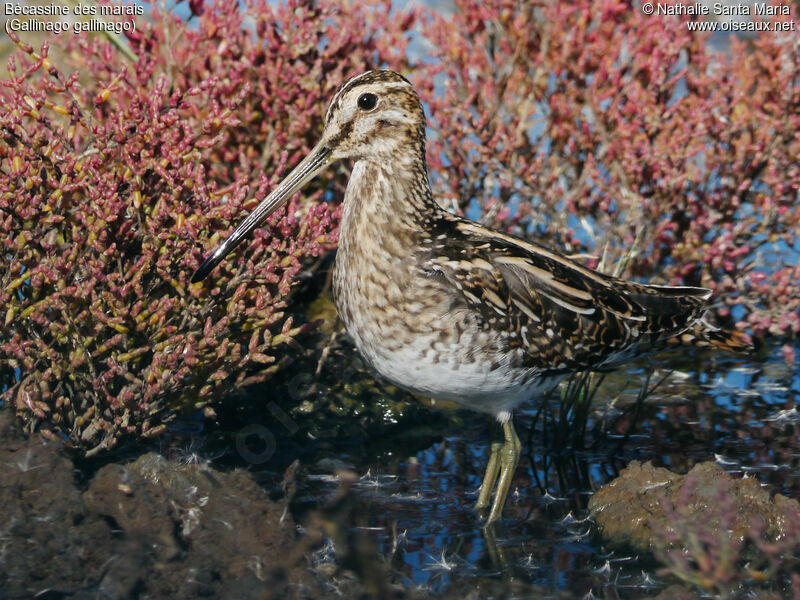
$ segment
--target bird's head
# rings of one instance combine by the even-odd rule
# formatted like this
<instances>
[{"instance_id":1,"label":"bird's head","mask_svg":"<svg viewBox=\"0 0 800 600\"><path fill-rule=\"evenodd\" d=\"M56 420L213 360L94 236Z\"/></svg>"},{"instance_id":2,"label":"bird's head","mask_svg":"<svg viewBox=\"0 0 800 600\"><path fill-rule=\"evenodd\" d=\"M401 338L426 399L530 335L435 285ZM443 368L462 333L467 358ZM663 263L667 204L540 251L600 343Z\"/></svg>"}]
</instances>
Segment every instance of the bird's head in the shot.
<instances>
[{"instance_id":1,"label":"bird's head","mask_svg":"<svg viewBox=\"0 0 800 600\"><path fill-rule=\"evenodd\" d=\"M334 161L345 159L377 161L387 167L401 160L424 160L425 144L425 116L420 100L409 81L399 74L391 71L369 71L353 77L341 86L334 96L326 113L324 130L319 142L301 162L297 165L233 232L200 266L192 277L193 283L202 280L244 239L296 192Z\"/></svg>"},{"instance_id":2,"label":"bird's head","mask_svg":"<svg viewBox=\"0 0 800 600\"><path fill-rule=\"evenodd\" d=\"M420 150L420 142L424 151L425 116L420 100L409 81L399 74L391 71L369 71L351 79L341 86L333 98L326 113L325 126L320 145L330 149L332 160L347 159L384 161L395 161L399 156Z\"/></svg>"}]
</instances>

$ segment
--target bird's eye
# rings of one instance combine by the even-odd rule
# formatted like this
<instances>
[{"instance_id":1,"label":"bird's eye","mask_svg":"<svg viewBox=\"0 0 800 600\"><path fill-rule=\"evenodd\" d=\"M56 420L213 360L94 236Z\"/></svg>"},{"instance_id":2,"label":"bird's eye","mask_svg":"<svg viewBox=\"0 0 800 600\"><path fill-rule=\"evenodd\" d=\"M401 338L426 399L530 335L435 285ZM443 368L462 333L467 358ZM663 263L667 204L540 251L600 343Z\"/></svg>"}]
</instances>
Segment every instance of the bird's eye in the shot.
<instances>
[{"instance_id":1,"label":"bird's eye","mask_svg":"<svg viewBox=\"0 0 800 600\"><path fill-rule=\"evenodd\" d=\"M378 101L378 97L374 94L370 93L365 93L360 95L357 101L358 107L363 111L369 111L373 110L376 106Z\"/></svg>"}]
</instances>

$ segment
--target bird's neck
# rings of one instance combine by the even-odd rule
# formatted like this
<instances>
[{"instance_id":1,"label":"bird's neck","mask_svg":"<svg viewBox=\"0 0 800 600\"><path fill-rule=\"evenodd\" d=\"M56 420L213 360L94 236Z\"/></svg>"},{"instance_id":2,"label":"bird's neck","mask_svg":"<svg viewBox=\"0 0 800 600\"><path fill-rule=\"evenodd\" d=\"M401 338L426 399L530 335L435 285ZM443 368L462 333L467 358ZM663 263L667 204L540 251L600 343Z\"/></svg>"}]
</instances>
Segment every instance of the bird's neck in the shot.
<instances>
[{"instance_id":1,"label":"bird's neck","mask_svg":"<svg viewBox=\"0 0 800 600\"><path fill-rule=\"evenodd\" d=\"M357 237L362 239L366 236L383 237L395 232L399 236L413 236L424 232L424 226L442 210L433 198L428 180L424 154L408 153L388 160L362 159L355 163L346 190L341 222L340 245L348 237Z\"/></svg>"}]
</instances>

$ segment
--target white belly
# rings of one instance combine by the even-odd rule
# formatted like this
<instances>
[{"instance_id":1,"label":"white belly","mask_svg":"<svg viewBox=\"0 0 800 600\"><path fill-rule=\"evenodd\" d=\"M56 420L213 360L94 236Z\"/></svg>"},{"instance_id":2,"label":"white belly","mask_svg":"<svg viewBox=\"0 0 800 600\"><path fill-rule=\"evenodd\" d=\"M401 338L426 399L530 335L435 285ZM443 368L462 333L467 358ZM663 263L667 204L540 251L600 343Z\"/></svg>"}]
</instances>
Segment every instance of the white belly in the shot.
<instances>
[{"instance_id":1,"label":"white belly","mask_svg":"<svg viewBox=\"0 0 800 600\"><path fill-rule=\"evenodd\" d=\"M494 415L501 421L505 421L516 406L527 401L539 399L553 389L563 378L526 376L526 371L511 367L508 360L465 360L457 348L449 353L432 338L419 338L412 344L393 351L376 354L370 353L367 346L361 351L364 357L379 374L399 387L418 395L457 403L469 409ZM357 334L355 343L360 347Z\"/></svg>"}]
</instances>

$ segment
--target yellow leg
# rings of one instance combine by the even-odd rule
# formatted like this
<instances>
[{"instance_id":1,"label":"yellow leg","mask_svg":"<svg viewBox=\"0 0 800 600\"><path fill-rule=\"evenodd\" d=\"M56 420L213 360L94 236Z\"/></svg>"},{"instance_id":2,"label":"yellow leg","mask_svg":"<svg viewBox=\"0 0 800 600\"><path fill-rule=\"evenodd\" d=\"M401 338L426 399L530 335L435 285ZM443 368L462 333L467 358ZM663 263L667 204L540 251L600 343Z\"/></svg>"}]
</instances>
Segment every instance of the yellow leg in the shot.
<instances>
[{"instance_id":1,"label":"yellow leg","mask_svg":"<svg viewBox=\"0 0 800 600\"><path fill-rule=\"evenodd\" d=\"M488 524L498 520L502 513L513 476L517 466L521 449L521 445L513 426L511 419L503 425L505 441L499 451L500 473L495 496L487 523ZM483 495L483 488L481 492Z\"/></svg>"},{"instance_id":2,"label":"yellow leg","mask_svg":"<svg viewBox=\"0 0 800 600\"><path fill-rule=\"evenodd\" d=\"M495 442L491 444L490 458L487 465L482 483L479 489L479 495L478 500L475 506L475 510L481 510L485 508L489 505L489 501L497 479L500 467L499 460L499 453L504 444L499 442Z\"/></svg>"}]
</instances>

